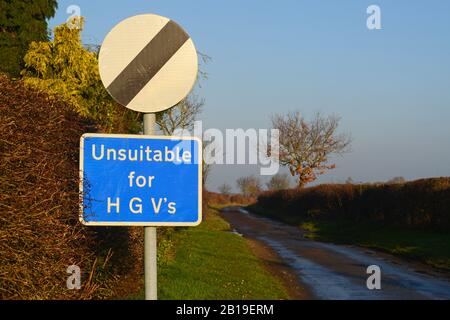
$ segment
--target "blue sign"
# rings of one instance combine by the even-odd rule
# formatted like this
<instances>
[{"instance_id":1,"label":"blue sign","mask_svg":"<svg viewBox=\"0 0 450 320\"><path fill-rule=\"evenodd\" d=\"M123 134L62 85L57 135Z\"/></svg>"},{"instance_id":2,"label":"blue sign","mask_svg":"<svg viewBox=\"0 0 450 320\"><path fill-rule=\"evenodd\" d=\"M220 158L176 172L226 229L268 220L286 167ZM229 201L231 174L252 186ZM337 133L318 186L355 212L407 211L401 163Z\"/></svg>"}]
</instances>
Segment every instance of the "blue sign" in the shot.
<instances>
[{"instance_id":1,"label":"blue sign","mask_svg":"<svg viewBox=\"0 0 450 320\"><path fill-rule=\"evenodd\" d=\"M84 225L101 226L193 226L200 224L202 215L202 152L201 141L194 137L180 137L100 134L85 134L81 137L80 146L80 196L82 200L80 204L80 220Z\"/></svg>"}]
</instances>

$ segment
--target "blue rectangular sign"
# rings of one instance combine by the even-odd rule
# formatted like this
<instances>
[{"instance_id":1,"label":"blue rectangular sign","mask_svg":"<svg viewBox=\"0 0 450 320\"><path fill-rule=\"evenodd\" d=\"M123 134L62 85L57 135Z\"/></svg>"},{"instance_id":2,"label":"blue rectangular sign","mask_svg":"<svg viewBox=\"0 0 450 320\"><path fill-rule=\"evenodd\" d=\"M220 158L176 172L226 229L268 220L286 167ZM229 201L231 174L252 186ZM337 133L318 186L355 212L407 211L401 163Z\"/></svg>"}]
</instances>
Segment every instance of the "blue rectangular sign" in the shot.
<instances>
[{"instance_id":1,"label":"blue rectangular sign","mask_svg":"<svg viewBox=\"0 0 450 320\"><path fill-rule=\"evenodd\" d=\"M194 137L180 137L100 134L84 134L80 141L80 220L84 225L101 226L193 226L200 224L202 215L202 150L201 141Z\"/></svg>"}]
</instances>

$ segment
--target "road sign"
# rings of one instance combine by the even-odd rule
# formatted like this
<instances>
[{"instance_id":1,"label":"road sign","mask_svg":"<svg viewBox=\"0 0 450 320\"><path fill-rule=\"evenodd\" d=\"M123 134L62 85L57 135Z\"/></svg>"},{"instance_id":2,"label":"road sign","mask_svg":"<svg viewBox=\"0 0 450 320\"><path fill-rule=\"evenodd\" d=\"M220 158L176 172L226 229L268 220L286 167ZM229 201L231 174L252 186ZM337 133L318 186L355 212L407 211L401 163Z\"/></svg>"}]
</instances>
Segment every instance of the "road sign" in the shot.
<instances>
[{"instance_id":1,"label":"road sign","mask_svg":"<svg viewBox=\"0 0 450 320\"><path fill-rule=\"evenodd\" d=\"M156 226L195 226L201 222L201 141L191 138L155 137L118 136L114 138L110 136L86 135L81 139L81 162L82 181L80 187L83 191L81 213L82 223L89 225L144 225L145 265L145 298L153 300L157 299ZM106 89L117 102L130 109L144 113L144 133L152 134L155 126L155 113L168 109L176 105L189 94L197 78L198 68L197 52L193 43L189 36L179 25L167 18L152 14L133 16L121 22L112 29L103 42L99 55L99 70L102 81ZM148 147L165 153L169 149L190 142L192 149L191 156L198 160L194 163L187 163L182 154L177 163L167 159L161 162L155 159L138 161L130 157L126 158L128 148L134 147L137 153L144 152L146 158ZM94 152L89 159L89 149L96 139L104 139L104 149L108 145L119 160L97 159ZM117 210L115 214L111 212L113 205ZM172 149L173 154L180 156L178 152Z\"/></svg>"},{"instance_id":2,"label":"road sign","mask_svg":"<svg viewBox=\"0 0 450 320\"><path fill-rule=\"evenodd\" d=\"M99 70L103 84L112 97L120 104L130 109L141 112L152 113L162 111L174 106L187 96L193 87L197 78L198 66L197 52L191 38L178 24L167 18L152 14L145 14L131 17L122 21L110 31L103 42L99 55Z\"/></svg>"},{"instance_id":3,"label":"road sign","mask_svg":"<svg viewBox=\"0 0 450 320\"><path fill-rule=\"evenodd\" d=\"M80 150L80 187L82 200L80 206L80 220L84 225L103 226L194 226L200 224L202 215L202 207L201 202L202 196L201 141L194 137L176 137L133 135L85 134L81 137Z\"/></svg>"}]
</instances>

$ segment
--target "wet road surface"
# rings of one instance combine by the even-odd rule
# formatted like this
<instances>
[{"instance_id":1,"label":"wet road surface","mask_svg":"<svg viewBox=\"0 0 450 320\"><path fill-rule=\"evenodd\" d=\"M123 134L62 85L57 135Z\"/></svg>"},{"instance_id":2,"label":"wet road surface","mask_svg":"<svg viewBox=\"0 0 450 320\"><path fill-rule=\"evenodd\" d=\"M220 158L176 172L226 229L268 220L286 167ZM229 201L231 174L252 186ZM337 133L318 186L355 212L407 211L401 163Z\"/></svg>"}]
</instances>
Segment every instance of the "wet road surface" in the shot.
<instances>
[{"instance_id":1,"label":"wet road surface","mask_svg":"<svg viewBox=\"0 0 450 320\"><path fill-rule=\"evenodd\" d=\"M365 300L384 299L450 299L450 281L445 277L425 267L403 261L395 257L359 247L330 244L305 239L300 229L266 218L252 214L242 208L236 207L230 207L221 211L222 216L231 224L237 233L252 239L258 240L276 252L281 260L294 272L302 286L306 286L311 293L310 299L361 299ZM366 284L368 276L367 267L371 265L378 265L381 270L381 290L369 290Z\"/></svg>"}]
</instances>

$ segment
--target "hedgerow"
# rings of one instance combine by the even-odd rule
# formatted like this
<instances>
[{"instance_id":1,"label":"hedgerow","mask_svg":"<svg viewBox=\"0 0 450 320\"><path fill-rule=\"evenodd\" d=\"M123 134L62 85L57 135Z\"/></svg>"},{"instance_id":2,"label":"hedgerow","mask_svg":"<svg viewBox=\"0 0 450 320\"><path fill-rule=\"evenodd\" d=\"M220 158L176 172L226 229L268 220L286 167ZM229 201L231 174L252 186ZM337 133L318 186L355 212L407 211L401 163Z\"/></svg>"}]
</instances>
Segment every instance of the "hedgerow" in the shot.
<instances>
[{"instance_id":1,"label":"hedgerow","mask_svg":"<svg viewBox=\"0 0 450 320\"><path fill-rule=\"evenodd\" d=\"M283 220L290 222L297 222L307 219L346 219L354 221L374 222L409 227L418 227L446 231L450 231L450 177L424 179L398 184L325 184L313 187L262 193L258 198L256 206L267 209Z\"/></svg>"},{"instance_id":2,"label":"hedgerow","mask_svg":"<svg viewBox=\"0 0 450 320\"><path fill-rule=\"evenodd\" d=\"M95 229L84 227L78 222L78 175L79 139L83 133L100 131L94 122L75 113L72 107L45 94L28 88L20 81L14 82L0 74L0 299L38 299L107 298L115 295L114 289L120 284L121 279L131 274L139 274L139 247L137 237L125 228L112 228ZM67 290L67 267L74 264L82 270L82 290Z\"/></svg>"}]
</instances>

